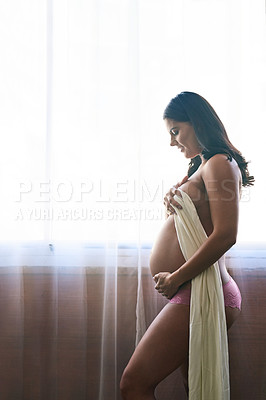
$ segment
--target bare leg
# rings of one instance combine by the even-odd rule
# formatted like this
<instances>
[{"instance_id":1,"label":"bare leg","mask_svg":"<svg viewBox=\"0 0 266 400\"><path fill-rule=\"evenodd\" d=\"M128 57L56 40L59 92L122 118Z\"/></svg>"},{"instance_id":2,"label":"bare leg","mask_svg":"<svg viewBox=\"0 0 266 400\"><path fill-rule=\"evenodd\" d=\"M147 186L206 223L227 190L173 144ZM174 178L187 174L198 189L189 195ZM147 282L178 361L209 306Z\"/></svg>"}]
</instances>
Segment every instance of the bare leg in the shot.
<instances>
[{"instance_id":1,"label":"bare leg","mask_svg":"<svg viewBox=\"0 0 266 400\"><path fill-rule=\"evenodd\" d=\"M240 314L241 311L239 309L230 307L225 307L226 318L227 326L227 330L231 329L230 328L233 324ZM187 395L188 395L188 356L187 358L183 364L182 365L180 369L183 377L183 381Z\"/></svg>"},{"instance_id":2,"label":"bare leg","mask_svg":"<svg viewBox=\"0 0 266 400\"><path fill-rule=\"evenodd\" d=\"M185 305L168 303L155 319L150 326L143 337L132 356L123 374L121 381L121 392L124 400L155 400L154 391L159 382L184 363L187 357L188 351L189 321L189 306Z\"/></svg>"}]
</instances>

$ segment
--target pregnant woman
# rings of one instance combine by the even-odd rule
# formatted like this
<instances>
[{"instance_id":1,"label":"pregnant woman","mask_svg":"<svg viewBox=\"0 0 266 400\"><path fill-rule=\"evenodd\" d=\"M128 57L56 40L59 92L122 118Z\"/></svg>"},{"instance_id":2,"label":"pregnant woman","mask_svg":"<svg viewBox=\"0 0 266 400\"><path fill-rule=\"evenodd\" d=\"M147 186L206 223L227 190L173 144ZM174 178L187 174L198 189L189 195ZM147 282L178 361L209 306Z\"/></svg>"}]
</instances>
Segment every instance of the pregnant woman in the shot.
<instances>
[{"instance_id":1,"label":"pregnant woman","mask_svg":"<svg viewBox=\"0 0 266 400\"><path fill-rule=\"evenodd\" d=\"M241 295L237 285L227 271L225 261L225 254L236 241L238 225L238 211L241 186L253 185L254 179L249 173L245 159L229 140L223 124L212 107L203 97L191 92L182 92L170 101L163 116L170 139L170 145L179 149L190 162L187 176L168 192L164 200L166 208L167 218L153 247L150 259L150 268L155 284L155 289L170 301L154 320L139 343L124 372L121 381L121 392L124 400L154 400L154 390L160 382L177 368L181 368L185 386L190 400L224 400L230 398L228 365L227 332L239 315L241 307Z\"/></svg>"}]
</instances>

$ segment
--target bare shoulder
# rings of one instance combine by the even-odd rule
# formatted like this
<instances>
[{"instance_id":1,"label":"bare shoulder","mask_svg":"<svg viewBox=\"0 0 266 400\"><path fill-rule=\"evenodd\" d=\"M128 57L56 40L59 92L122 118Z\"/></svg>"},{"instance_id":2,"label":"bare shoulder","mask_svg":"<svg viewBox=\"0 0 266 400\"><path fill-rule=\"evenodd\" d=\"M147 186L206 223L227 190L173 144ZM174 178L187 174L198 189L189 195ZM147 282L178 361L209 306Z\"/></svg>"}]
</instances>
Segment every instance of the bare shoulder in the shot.
<instances>
[{"instance_id":1,"label":"bare shoulder","mask_svg":"<svg viewBox=\"0 0 266 400\"><path fill-rule=\"evenodd\" d=\"M214 179L226 179L226 178L235 180L239 183L241 176L240 170L237 163L234 159L230 160L227 155L223 154L216 154L208 160L202 169L202 176L203 180Z\"/></svg>"},{"instance_id":2,"label":"bare shoulder","mask_svg":"<svg viewBox=\"0 0 266 400\"><path fill-rule=\"evenodd\" d=\"M222 197L224 199L228 199L232 196L237 199L240 197L241 186L242 182L241 172L235 159L229 160L226 154L216 154L208 160L205 164L202 169L202 179L204 183L205 189L207 191L209 199L217 200L218 197Z\"/></svg>"}]
</instances>

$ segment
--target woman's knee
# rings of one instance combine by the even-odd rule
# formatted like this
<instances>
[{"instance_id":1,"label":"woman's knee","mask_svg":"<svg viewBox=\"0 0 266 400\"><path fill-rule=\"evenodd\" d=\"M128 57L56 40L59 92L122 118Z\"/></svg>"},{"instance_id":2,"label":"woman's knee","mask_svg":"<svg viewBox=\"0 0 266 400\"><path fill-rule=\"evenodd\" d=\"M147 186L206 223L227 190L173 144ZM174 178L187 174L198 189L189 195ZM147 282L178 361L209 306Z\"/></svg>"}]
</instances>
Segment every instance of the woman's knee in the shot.
<instances>
[{"instance_id":1,"label":"woman's knee","mask_svg":"<svg viewBox=\"0 0 266 400\"><path fill-rule=\"evenodd\" d=\"M180 369L182 376L183 384L187 395L188 397L188 359L181 365Z\"/></svg>"},{"instance_id":2,"label":"woman's knee","mask_svg":"<svg viewBox=\"0 0 266 400\"><path fill-rule=\"evenodd\" d=\"M132 387L133 383L130 375L127 371L126 369L123 373L123 374L120 381L120 391L123 399L124 399L128 398L126 397L130 391Z\"/></svg>"},{"instance_id":3,"label":"woman's knee","mask_svg":"<svg viewBox=\"0 0 266 400\"><path fill-rule=\"evenodd\" d=\"M136 399L137 394L138 395L142 395L150 393L153 393L154 389L141 380L140 379L131 369L127 367L123 373L122 377L120 381L120 391L123 399L126 400Z\"/></svg>"}]
</instances>

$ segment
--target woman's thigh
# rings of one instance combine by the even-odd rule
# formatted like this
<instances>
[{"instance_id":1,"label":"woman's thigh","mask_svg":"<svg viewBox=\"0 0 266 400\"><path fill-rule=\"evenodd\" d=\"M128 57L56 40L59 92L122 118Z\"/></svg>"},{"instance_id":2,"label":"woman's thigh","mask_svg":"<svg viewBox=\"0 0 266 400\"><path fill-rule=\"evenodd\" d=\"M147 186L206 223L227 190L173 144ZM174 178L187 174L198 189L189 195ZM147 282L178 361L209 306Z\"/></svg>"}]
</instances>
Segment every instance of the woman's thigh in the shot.
<instances>
[{"instance_id":1,"label":"woman's thigh","mask_svg":"<svg viewBox=\"0 0 266 400\"><path fill-rule=\"evenodd\" d=\"M168 303L158 315L152 323L141 340L132 356L124 373L126 377L130 377L137 385L156 388L157 384L177 368L185 362L188 353L189 321L189 306L185 305Z\"/></svg>"},{"instance_id":2,"label":"woman's thigh","mask_svg":"<svg viewBox=\"0 0 266 400\"><path fill-rule=\"evenodd\" d=\"M238 308L234 308L226 306L225 309L226 320L227 326L227 330L231 329L230 328L236 320L240 314L241 312Z\"/></svg>"}]
</instances>

